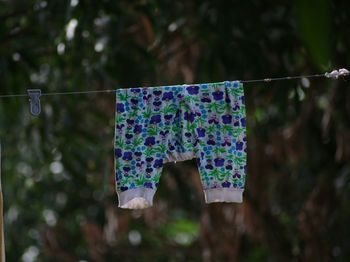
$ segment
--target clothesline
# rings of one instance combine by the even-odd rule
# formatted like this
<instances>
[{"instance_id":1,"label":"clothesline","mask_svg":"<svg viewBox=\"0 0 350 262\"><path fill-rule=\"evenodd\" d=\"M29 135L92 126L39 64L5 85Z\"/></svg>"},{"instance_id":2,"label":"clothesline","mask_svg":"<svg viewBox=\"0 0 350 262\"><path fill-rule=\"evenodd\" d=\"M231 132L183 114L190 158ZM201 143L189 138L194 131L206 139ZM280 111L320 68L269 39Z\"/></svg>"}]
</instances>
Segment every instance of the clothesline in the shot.
<instances>
[{"instance_id":1,"label":"clothesline","mask_svg":"<svg viewBox=\"0 0 350 262\"><path fill-rule=\"evenodd\" d=\"M328 78L337 79L340 77L345 76L349 76L350 72L346 69L341 69L337 70L333 70L333 71L329 73L327 72L323 74L302 75L296 76L279 77L271 78L258 79L248 80L235 80L243 83L250 83L267 82L287 80L292 80L306 78ZM56 92L41 93L41 96L46 96L69 95L87 94L108 93L112 93L116 91L115 89L107 89L103 90L79 91ZM28 94L11 94L7 95L0 95L0 98L27 97L28 97ZM192 84L195 85L197 84Z\"/></svg>"}]
</instances>

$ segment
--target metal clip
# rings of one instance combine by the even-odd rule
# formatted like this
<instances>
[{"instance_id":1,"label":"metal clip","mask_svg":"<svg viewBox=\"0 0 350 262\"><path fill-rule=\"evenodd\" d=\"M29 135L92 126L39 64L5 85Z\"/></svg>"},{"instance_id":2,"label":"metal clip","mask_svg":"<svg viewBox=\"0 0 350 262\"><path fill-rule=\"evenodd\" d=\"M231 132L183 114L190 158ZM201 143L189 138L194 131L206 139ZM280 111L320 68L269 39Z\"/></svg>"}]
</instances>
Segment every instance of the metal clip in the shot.
<instances>
[{"instance_id":1,"label":"metal clip","mask_svg":"<svg viewBox=\"0 0 350 262\"><path fill-rule=\"evenodd\" d=\"M40 98L41 94L41 90L39 89L28 89L27 92L29 97L30 107L30 112L33 116L37 116L40 114L41 110Z\"/></svg>"}]
</instances>

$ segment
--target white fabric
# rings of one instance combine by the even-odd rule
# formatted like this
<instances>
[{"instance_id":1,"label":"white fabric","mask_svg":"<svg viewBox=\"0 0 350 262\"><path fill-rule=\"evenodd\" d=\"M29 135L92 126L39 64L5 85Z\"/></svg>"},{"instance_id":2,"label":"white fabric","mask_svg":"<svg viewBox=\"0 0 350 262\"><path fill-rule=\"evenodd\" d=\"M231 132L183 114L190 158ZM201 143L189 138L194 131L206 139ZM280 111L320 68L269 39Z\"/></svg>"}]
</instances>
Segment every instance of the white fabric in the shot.
<instances>
[{"instance_id":1,"label":"white fabric","mask_svg":"<svg viewBox=\"0 0 350 262\"><path fill-rule=\"evenodd\" d=\"M243 190L231 188L215 188L213 189L208 189L204 190L205 198L206 203L223 202L231 202L242 203L243 201Z\"/></svg>"},{"instance_id":2,"label":"white fabric","mask_svg":"<svg viewBox=\"0 0 350 262\"><path fill-rule=\"evenodd\" d=\"M132 209L142 209L150 207L153 205L153 198L156 190L147 188L140 187L140 188L129 189L123 192L117 192L119 201L119 205L117 205L121 208Z\"/></svg>"},{"instance_id":3,"label":"white fabric","mask_svg":"<svg viewBox=\"0 0 350 262\"><path fill-rule=\"evenodd\" d=\"M193 152L188 152L180 153L173 151L175 152L169 152L165 159L164 158L164 163L171 162L184 161L189 160L194 158L195 156Z\"/></svg>"}]
</instances>

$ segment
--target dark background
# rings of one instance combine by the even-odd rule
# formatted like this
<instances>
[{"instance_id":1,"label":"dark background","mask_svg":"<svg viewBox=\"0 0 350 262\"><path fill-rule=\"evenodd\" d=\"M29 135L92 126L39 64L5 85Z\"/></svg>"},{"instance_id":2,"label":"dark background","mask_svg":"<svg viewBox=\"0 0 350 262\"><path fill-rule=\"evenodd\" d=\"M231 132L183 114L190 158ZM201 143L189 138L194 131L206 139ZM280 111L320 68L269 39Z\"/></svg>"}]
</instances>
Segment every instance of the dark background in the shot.
<instances>
[{"instance_id":1,"label":"dark background","mask_svg":"<svg viewBox=\"0 0 350 262\"><path fill-rule=\"evenodd\" d=\"M4 190L6 255L8 261L275 261L350 261L350 91L349 80L304 79L300 80L245 84L248 136L248 172L243 204L205 204L197 170L194 160L165 166L153 208L140 211L118 209L114 186L113 149L115 97L111 94L42 97L42 114L38 117L31 117L27 98L1 98L0 103L0 136L3 148L2 182ZM2 1L0 5L0 94L26 93L27 88L40 88L44 92L80 91L174 84L211 82L319 73L349 66L350 48L350 1L304 0L291 1L273 0L251 1L168 0L110 1L73 0L69 1Z\"/></svg>"}]
</instances>

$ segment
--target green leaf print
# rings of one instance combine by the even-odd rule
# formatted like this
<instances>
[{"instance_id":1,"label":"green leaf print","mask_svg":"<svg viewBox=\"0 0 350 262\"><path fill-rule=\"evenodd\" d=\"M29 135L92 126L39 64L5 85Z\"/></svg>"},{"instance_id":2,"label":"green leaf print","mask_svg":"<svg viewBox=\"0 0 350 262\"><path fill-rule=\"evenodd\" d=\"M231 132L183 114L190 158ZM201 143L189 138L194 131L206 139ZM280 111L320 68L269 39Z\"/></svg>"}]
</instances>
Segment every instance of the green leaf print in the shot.
<instances>
[{"instance_id":1,"label":"green leaf print","mask_svg":"<svg viewBox=\"0 0 350 262\"><path fill-rule=\"evenodd\" d=\"M222 128L223 133L228 134L226 133L233 132L233 127L230 125L223 125Z\"/></svg>"},{"instance_id":2,"label":"green leaf print","mask_svg":"<svg viewBox=\"0 0 350 262\"><path fill-rule=\"evenodd\" d=\"M123 149L125 145L125 143L124 143L122 138L117 138L115 144L117 148L119 148Z\"/></svg>"},{"instance_id":3,"label":"green leaf print","mask_svg":"<svg viewBox=\"0 0 350 262\"><path fill-rule=\"evenodd\" d=\"M178 125L174 125L171 127L171 131L176 134L177 133L181 132L180 131L180 127Z\"/></svg>"},{"instance_id":4,"label":"green leaf print","mask_svg":"<svg viewBox=\"0 0 350 262\"><path fill-rule=\"evenodd\" d=\"M122 114L118 113L117 112L115 119L116 123L123 123L125 120L125 118Z\"/></svg>"},{"instance_id":5,"label":"green leaf print","mask_svg":"<svg viewBox=\"0 0 350 262\"><path fill-rule=\"evenodd\" d=\"M229 93L234 96L239 96L243 95L244 91L243 92L243 88L239 87L241 88L231 88L229 89Z\"/></svg>"},{"instance_id":6,"label":"green leaf print","mask_svg":"<svg viewBox=\"0 0 350 262\"><path fill-rule=\"evenodd\" d=\"M135 185L138 187L143 186L146 181L146 180L143 175L139 175L137 179L135 179Z\"/></svg>"},{"instance_id":7,"label":"green leaf print","mask_svg":"<svg viewBox=\"0 0 350 262\"><path fill-rule=\"evenodd\" d=\"M118 101L122 102L126 102L129 98L129 96L127 92L123 93L118 93L117 100Z\"/></svg>"},{"instance_id":8,"label":"green leaf print","mask_svg":"<svg viewBox=\"0 0 350 262\"><path fill-rule=\"evenodd\" d=\"M233 136L234 138L238 138L244 131L244 129L242 128L234 128L233 131Z\"/></svg>"},{"instance_id":9,"label":"green leaf print","mask_svg":"<svg viewBox=\"0 0 350 262\"><path fill-rule=\"evenodd\" d=\"M150 125L147 133L149 136L155 136L159 134L159 131L157 126L155 125Z\"/></svg>"},{"instance_id":10,"label":"green leaf print","mask_svg":"<svg viewBox=\"0 0 350 262\"><path fill-rule=\"evenodd\" d=\"M130 112L129 115L130 118L136 118L138 114L138 110L134 110Z\"/></svg>"},{"instance_id":11,"label":"green leaf print","mask_svg":"<svg viewBox=\"0 0 350 262\"><path fill-rule=\"evenodd\" d=\"M134 146L132 147L137 147L141 145L144 140L143 138L139 137L135 139L134 138L132 145Z\"/></svg>"},{"instance_id":12,"label":"green leaf print","mask_svg":"<svg viewBox=\"0 0 350 262\"><path fill-rule=\"evenodd\" d=\"M194 96L188 95L190 96L186 96L184 97L184 101L185 101L189 104L196 103L194 102L198 101L198 98L195 96Z\"/></svg>"},{"instance_id":13,"label":"green leaf print","mask_svg":"<svg viewBox=\"0 0 350 262\"><path fill-rule=\"evenodd\" d=\"M194 123L187 122L186 127L187 130L189 131L193 134L197 125Z\"/></svg>"},{"instance_id":14,"label":"green leaf print","mask_svg":"<svg viewBox=\"0 0 350 262\"><path fill-rule=\"evenodd\" d=\"M157 153L165 153L167 151L167 147L163 144L161 144L159 145L154 148L154 152Z\"/></svg>"},{"instance_id":15,"label":"green leaf print","mask_svg":"<svg viewBox=\"0 0 350 262\"><path fill-rule=\"evenodd\" d=\"M145 119L149 119L152 115L152 111L149 109L146 110L146 111L142 113L143 118Z\"/></svg>"},{"instance_id":16,"label":"green leaf print","mask_svg":"<svg viewBox=\"0 0 350 262\"><path fill-rule=\"evenodd\" d=\"M220 171L219 169L215 169L209 173L209 176L211 176L216 180L223 181L225 178L225 173Z\"/></svg>"},{"instance_id":17,"label":"green leaf print","mask_svg":"<svg viewBox=\"0 0 350 262\"><path fill-rule=\"evenodd\" d=\"M244 156L236 156L235 164L240 165L244 165L246 161L246 157Z\"/></svg>"},{"instance_id":18,"label":"green leaf print","mask_svg":"<svg viewBox=\"0 0 350 262\"><path fill-rule=\"evenodd\" d=\"M226 153L226 149L222 147L215 147L213 150L213 151L216 155L220 155L224 153Z\"/></svg>"},{"instance_id":19,"label":"green leaf print","mask_svg":"<svg viewBox=\"0 0 350 262\"><path fill-rule=\"evenodd\" d=\"M201 127L206 125L207 122L206 121L203 117L200 117L195 119L195 124L196 122L197 126Z\"/></svg>"},{"instance_id":20,"label":"green leaf print","mask_svg":"<svg viewBox=\"0 0 350 262\"><path fill-rule=\"evenodd\" d=\"M216 126L212 125L211 124L208 128L207 126L207 131L209 134L213 134L215 132Z\"/></svg>"},{"instance_id":21,"label":"green leaf print","mask_svg":"<svg viewBox=\"0 0 350 262\"><path fill-rule=\"evenodd\" d=\"M165 106L162 111L164 115L172 114L176 113L177 109L176 105L174 104L170 104L166 106Z\"/></svg>"},{"instance_id":22,"label":"green leaf print","mask_svg":"<svg viewBox=\"0 0 350 262\"><path fill-rule=\"evenodd\" d=\"M159 172L155 172L157 173L151 178L151 181L155 183L159 182L161 174L160 170Z\"/></svg>"},{"instance_id":23,"label":"green leaf print","mask_svg":"<svg viewBox=\"0 0 350 262\"><path fill-rule=\"evenodd\" d=\"M154 155L154 148L150 147L148 147L145 151L145 155L146 157L150 157L150 156Z\"/></svg>"},{"instance_id":24,"label":"green leaf print","mask_svg":"<svg viewBox=\"0 0 350 262\"><path fill-rule=\"evenodd\" d=\"M199 140L198 143L201 147L205 147L206 145L204 141L203 140Z\"/></svg>"}]
</instances>

